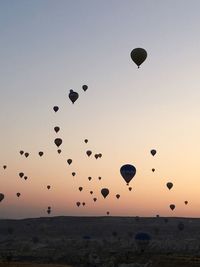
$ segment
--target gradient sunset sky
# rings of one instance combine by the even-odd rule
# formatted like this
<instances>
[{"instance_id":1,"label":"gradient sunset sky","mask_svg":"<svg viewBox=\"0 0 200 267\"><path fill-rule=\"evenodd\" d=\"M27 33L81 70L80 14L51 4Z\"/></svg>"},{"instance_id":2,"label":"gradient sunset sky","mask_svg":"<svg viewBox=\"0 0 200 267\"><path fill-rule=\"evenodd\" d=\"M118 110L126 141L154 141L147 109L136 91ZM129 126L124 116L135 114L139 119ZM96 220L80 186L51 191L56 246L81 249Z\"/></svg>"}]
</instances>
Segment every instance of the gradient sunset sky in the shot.
<instances>
[{"instance_id":1,"label":"gradient sunset sky","mask_svg":"<svg viewBox=\"0 0 200 267\"><path fill-rule=\"evenodd\" d=\"M111 215L130 216L156 216L177 216L200 217L200 27L200 1L170 0L166 1L152 0L99 0L53 0L0 0L0 7L0 108L1 133L0 138L0 192L5 194L5 198L0 204L0 218L18 218L48 216L46 210L49 205L53 208L50 216L63 215L105 215L108 210ZM119 171L121 166L126 163L133 164L138 170L130 185L134 189L130 192ZM141 46L147 50L148 57L139 70L130 57L131 49ZM74 105L69 101L68 94L71 88L79 93L79 98ZM63 138L62 153L58 154L53 140L57 137ZM88 159L85 153L87 149L104 156L96 161L93 155ZM110 194L105 200L99 192L103 187L109 188ZM20 149L30 153L30 157L19 156ZM28 176L28 180L20 179L18 173L22 171ZM166 182L173 182L174 186L169 192L166 186ZM85 207L76 207L76 201L87 203ZM158 151L153 158L149 151L154 148ZM81 88L83 84L88 84L88 89L85 93ZM173 203L177 208L172 212L168 206ZM55 104L61 108L56 114L53 110ZM56 135L53 128L58 125L61 129ZM68 158L72 158L73 162L70 166L66 163ZM44 151L44 157L38 157L38 151ZM122 196L118 201L115 196L118 193ZM77 172L75 178L70 175L73 171ZM78 186L83 186L83 191L79 193ZM51 191L46 188L47 184L51 184ZM20 199L16 195L17 191L21 193ZM83 143L85 138L89 140L88 144ZM92 201L93 197L97 197L97 202ZM93 177L89 183L87 176ZM3 170L3 165L7 165L7 169ZM184 200L190 202L186 206ZM90 190L95 192L90 196ZM153 174L152 168L157 169ZM100 175L102 180L97 180Z\"/></svg>"}]
</instances>

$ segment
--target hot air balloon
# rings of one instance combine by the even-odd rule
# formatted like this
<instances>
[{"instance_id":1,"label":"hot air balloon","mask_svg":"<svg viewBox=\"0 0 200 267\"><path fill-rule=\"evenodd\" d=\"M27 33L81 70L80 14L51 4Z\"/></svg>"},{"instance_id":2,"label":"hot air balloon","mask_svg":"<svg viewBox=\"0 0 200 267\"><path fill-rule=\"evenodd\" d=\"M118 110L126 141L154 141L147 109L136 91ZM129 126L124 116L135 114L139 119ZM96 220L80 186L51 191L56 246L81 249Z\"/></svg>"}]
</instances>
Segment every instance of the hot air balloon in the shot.
<instances>
[{"instance_id":1,"label":"hot air balloon","mask_svg":"<svg viewBox=\"0 0 200 267\"><path fill-rule=\"evenodd\" d=\"M99 180L103 179L101 178L103 177L98 177Z\"/></svg>"},{"instance_id":2,"label":"hot air balloon","mask_svg":"<svg viewBox=\"0 0 200 267\"><path fill-rule=\"evenodd\" d=\"M108 215L111 213L108 211L105 213Z\"/></svg>"},{"instance_id":3,"label":"hot air balloon","mask_svg":"<svg viewBox=\"0 0 200 267\"><path fill-rule=\"evenodd\" d=\"M130 192L132 189L132 187L127 188L129 189Z\"/></svg>"},{"instance_id":4,"label":"hot air balloon","mask_svg":"<svg viewBox=\"0 0 200 267\"><path fill-rule=\"evenodd\" d=\"M107 197L109 193L109 189L105 188L103 188L102 190L101 188L101 193L104 198L106 198Z\"/></svg>"},{"instance_id":5,"label":"hot air balloon","mask_svg":"<svg viewBox=\"0 0 200 267\"><path fill-rule=\"evenodd\" d=\"M82 205L85 206L85 202L83 202Z\"/></svg>"},{"instance_id":6,"label":"hot air balloon","mask_svg":"<svg viewBox=\"0 0 200 267\"><path fill-rule=\"evenodd\" d=\"M136 173L136 169L133 165L127 164L125 165L123 165L120 169L121 176L123 177L127 184L130 182L135 175Z\"/></svg>"},{"instance_id":7,"label":"hot air balloon","mask_svg":"<svg viewBox=\"0 0 200 267\"><path fill-rule=\"evenodd\" d=\"M93 198L93 201L96 202L97 200L97 198Z\"/></svg>"},{"instance_id":8,"label":"hot air balloon","mask_svg":"<svg viewBox=\"0 0 200 267\"><path fill-rule=\"evenodd\" d=\"M83 85L82 88L85 92L88 88L88 86L87 85Z\"/></svg>"},{"instance_id":9,"label":"hot air balloon","mask_svg":"<svg viewBox=\"0 0 200 267\"><path fill-rule=\"evenodd\" d=\"M93 194L93 191L90 191L90 194Z\"/></svg>"},{"instance_id":10,"label":"hot air balloon","mask_svg":"<svg viewBox=\"0 0 200 267\"><path fill-rule=\"evenodd\" d=\"M0 203L4 198L4 194L2 193L0 193Z\"/></svg>"},{"instance_id":11,"label":"hot air balloon","mask_svg":"<svg viewBox=\"0 0 200 267\"><path fill-rule=\"evenodd\" d=\"M62 151L60 150L62 149L59 149L57 151L59 155Z\"/></svg>"},{"instance_id":12,"label":"hot air balloon","mask_svg":"<svg viewBox=\"0 0 200 267\"><path fill-rule=\"evenodd\" d=\"M119 199L120 197L120 195L118 194L116 194L116 198Z\"/></svg>"},{"instance_id":13,"label":"hot air balloon","mask_svg":"<svg viewBox=\"0 0 200 267\"><path fill-rule=\"evenodd\" d=\"M23 149L22 151L21 149L19 153L21 154L19 155L21 155L25 154L24 153Z\"/></svg>"},{"instance_id":14,"label":"hot air balloon","mask_svg":"<svg viewBox=\"0 0 200 267\"><path fill-rule=\"evenodd\" d=\"M88 156L88 157L91 156L92 152L93 151L87 150L86 153Z\"/></svg>"},{"instance_id":15,"label":"hot air balloon","mask_svg":"<svg viewBox=\"0 0 200 267\"><path fill-rule=\"evenodd\" d=\"M5 165L3 165L3 169L6 169L8 167Z\"/></svg>"},{"instance_id":16,"label":"hot air balloon","mask_svg":"<svg viewBox=\"0 0 200 267\"><path fill-rule=\"evenodd\" d=\"M75 176L77 174L74 172L72 172L72 176Z\"/></svg>"},{"instance_id":17,"label":"hot air balloon","mask_svg":"<svg viewBox=\"0 0 200 267\"><path fill-rule=\"evenodd\" d=\"M25 153L24 154L26 158L29 156L29 153L27 152Z\"/></svg>"},{"instance_id":18,"label":"hot air balloon","mask_svg":"<svg viewBox=\"0 0 200 267\"><path fill-rule=\"evenodd\" d=\"M21 194L19 192L15 194L18 196L16 197L20 197Z\"/></svg>"},{"instance_id":19,"label":"hot air balloon","mask_svg":"<svg viewBox=\"0 0 200 267\"><path fill-rule=\"evenodd\" d=\"M72 159L68 159L67 162L69 165L72 163Z\"/></svg>"},{"instance_id":20,"label":"hot air balloon","mask_svg":"<svg viewBox=\"0 0 200 267\"><path fill-rule=\"evenodd\" d=\"M80 202L76 202L76 205L79 207L81 203Z\"/></svg>"},{"instance_id":21,"label":"hot air balloon","mask_svg":"<svg viewBox=\"0 0 200 267\"><path fill-rule=\"evenodd\" d=\"M88 139L85 139L84 142L87 143L88 143Z\"/></svg>"},{"instance_id":22,"label":"hot air balloon","mask_svg":"<svg viewBox=\"0 0 200 267\"><path fill-rule=\"evenodd\" d=\"M141 252L144 252L145 248L146 249L150 242L151 238L151 237L148 233L142 232L140 232L135 235L135 240L137 245Z\"/></svg>"},{"instance_id":23,"label":"hot air balloon","mask_svg":"<svg viewBox=\"0 0 200 267\"><path fill-rule=\"evenodd\" d=\"M188 201L184 201L185 205L189 204L188 203Z\"/></svg>"},{"instance_id":24,"label":"hot air balloon","mask_svg":"<svg viewBox=\"0 0 200 267\"><path fill-rule=\"evenodd\" d=\"M42 157L44 153L44 152L41 151L38 153L40 157Z\"/></svg>"},{"instance_id":25,"label":"hot air balloon","mask_svg":"<svg viewBox=\"0 0 200 267\"><path fill-rule=\"evenodd\" d=\"M71 89L69 94L70 95L68 95L73 104L74 104L77 99L79 98L79 94L76 92L72 90Z\"/></svg>"},{"instance_id":26,"label":"hot air balloon","mask_svg":"<svg viewBox=\"0 0 200 267\"><path fill-rule=\"evenodd\" d=\"M20 178L22 178L24 175L24 173L22 172L19 173Z\"/></svg>"},{"instance_id":27,"label":"hot air balloon","mask_svg":"<svg viewBox=\"0 0 200 267\"><path fill-rule=\"evenodd\" d=\"M167 186L169 190L173 187L173 183L169 182L165 185Z\"/></svg>"},{"instance_id":28,"label":"hot air balloon","mask_svg":"<svg viewBox=\"0 0 200 267\"><path fill-rule=\"evenodd\" d=\"M54 141L54 142L58 148L62 143L62 139L60 138L56 138Z\"/></svg>"},{"instance_id":29,"label":"hot air balloon","mask_svg":"<svg viewBox=\"0 0 200 267\"><path fill-rule=\"evenodd\" d=\"M89 182L92 178L93 177L88 177Z\"/></svg>"},{"instance_id":30,"label":"hot air balloon","mask_svg":"<svg viewBox=\"0 0 200 267\"><path fill-rule=\"evenodd\" d=\"M56 113L59 109L59 107L58 106L54 106L53 109Z\"/></svg>"},{"instance_id":31,"label":"hot air balloon","mask_svg":"<svg viewBox=\"0 0 200 267\"><path fill-rule=\"evenodd\" d=\"M156 169L152 168L152 172L155 172L155 170Z\"/></svg>"},{"instance_id":32,"label":"hot air balloon","mask_svg":"<svg viewBox=\"0 0 200 267\"><path fill-rule=\"evenodd\" d=\"M100 154L99 152L98 157L101 158L102 156L101 152Z\"/></svg>"},{"instance_id":33,"label":"hot air balloon","mask_svg":"<svg viewBox=\"0 0 200 267\"><path fill-rule=\"evenodd\" d=\"M141 64L145 61L147 57L147 53L145 49L141 48L136 48L132 50L130 55L132 60L133 60L133 61L138 67L139 68Z\"/></svg>"},{"instance_id":34,"label":"hot air balloon","mask_svg":"<svg viewBox=\"0 0 200 267\"><path fill-rule=\"evenodd\" d=\"M83 187L79 187L79 188L80 193L83 189Z\"/></svg>"},{"instance_id":35,"label":"hot air balloon","mask_svg":"<svg viewBox=\"0 0 200 267\"><path fill-rule=\"evenodd\" d=\"M24 179L27 180L29 178L26 176L24 176Z\"/></svg>"},{"instance_id":36,"label":"hot air balloon","mask_svg":"<svg viewBox=\"0 0 200 267\"><path fill-rule=\"evenodd\" d=\"M99 156L98 154L97 154L94 155L97 160Z\"/></svg>"},{"instance_id":37,"label":"hot air balloon","mask_svg":"<svg viewBox=\"0 0 200 267\"><path fill-rule=\"evenodd\" d=\"M48 209L47 212L49 215L51 213L51 209Z\"/></svg>"},{"instance_id":38,"label":"hot air balloon","mask_svg":"<svg viewBox=\"0 0 200 267\"><path fill-rule=\"evenodd\" d=\"M175 205L174 204L170 204L170 209L173 211L175 209Z\"/></svg>"},{"instance_id":39,"label":"hot air balloon","mask_svg":"<svg viewBox=\"0 0 200 267\"><path fill-rule=\"evenodd\" d=\"M58 133L60 129L57 125L55 128L54 126L54 130L57 134Z\"/></svg>"},{"instance_id":40,"label":"hot air balloon","mask_svg":"<svg viewBox=\"0 0 200 267\"><path fill-rule=\"evenodd\" d=\"M157 152L155 149L152 149L150 152L152 156L155 156Z\"/></svg>"},{"instance_id":41,"label":"hot air balloon","mask_svg":"<svg viewBox=\"0 0 200 267\"><path fill-rule=\"evenodd\" d=\"M50 185L47 185L47 186L48 191L51 187Z\"/></svg>"}]
</instances>

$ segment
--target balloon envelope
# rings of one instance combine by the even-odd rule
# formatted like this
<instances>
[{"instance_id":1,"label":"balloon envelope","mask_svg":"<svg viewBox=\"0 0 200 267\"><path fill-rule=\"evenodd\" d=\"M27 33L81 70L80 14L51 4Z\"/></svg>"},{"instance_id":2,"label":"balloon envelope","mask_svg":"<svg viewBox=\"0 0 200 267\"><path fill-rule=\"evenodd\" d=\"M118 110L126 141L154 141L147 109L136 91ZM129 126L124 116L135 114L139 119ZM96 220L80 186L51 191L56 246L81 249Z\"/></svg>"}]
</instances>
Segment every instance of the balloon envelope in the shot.
<instances>
[{"instance_id":1,"label":"balloon envelope","mask_svg":"<svg viewBox=\"0 0 200 267\"><path fill-rule=\"evenodd\" d=\"M101 188L101 193L104 198L106 198L107 197L109 193L109 189L105 188L103 188L102 190Z\"/></svg>"},{"instance_id":2,"label":"balloon envelope","mask_svg":"<svg viewBox=\"0 0 200 267\"><path fill-rule=\"evenodd\" d=\"M132 50L130 55L132 60L133 60L133 61L138 67L138 69L140 65L145 61L147 57L147 53L145 49L141 48L136 48Z\"/></svg>"},{"instance_id":3,"label":"balloon envelope","mask_svg":"<svg viewBox=\"0 0 200 267\"><path fill-rule=\"evenodd\" d=\"M0 193L0 203L4 198L4 194L2 193Z\"/></svg>"},{"instance_id":4,"label":"balloon envelope","mask_svg":"<svg viewBox=\"0 0 200 267\"><path fill-rule=\"evenodd\" d=\"M85 92L88 88L88 86L87 85L83 85L82 88Z\"/></svg>"},{"instance_id":5,"label":"balloon envelope","mask_svg":"<svg viewBox=\"0 0 200 267\"><path fill-rule=\"evenodd\" d=\"M70 90L69 97L73 104L74 104L77 99L79 98L79 94L78 93L73 91L74 90Z\"/></svg>"},{"instance_id":6,"label":"balloon envelope","mask_svg":"<svg viewBox=\"0 0 200 267\"><path fill-rule=\"evenodd\" d=\"M155 156L157 152L155 149L153 149L150 151L152 156Z\"/></svg>"},{"instance_id":7,"label":"balloon envelope","mask_svg":"<svg viewBox=\"0 0 200 267\"><path fill-rule=\"evenodd\" d=\"M125 165L123 165L120 170L121 175L124 179L127 182L125 183L129 183L135 175L136 173L136 169L133 165L127 164Z\"/></svg>"},{"instance_id":8,"label":"balloon envelope","mask_svg":"<svg viewBox=\"0 0 200 267\"><path fill-rule=\"evenodd\" d=\"M167 186L169 190L173 187L173 183L169 182L165 185Z\"/></svg>"},{"instance_id":9,"label":"balloon envelope","mask_svg":"<svg viewBox=\"0 0 200 267\"><path fill-rule=\"evenodd\" d=\"M58 148L62 143L62 139L60 138L56 138L54 141L54 142Z\"/></svg>"},{"instance_id":10,"label":"balloon envelope","mask_svg":"<svg viewBox=\"0 0 200 267\"><path fill-rule=\"evenodd\" d=\"M175 205L174 204L170 204L170 209L173 211L175 209Z\"/></svg>"},{"instance_id":11,"label":"balloon envelope","mask_svg":"<svg viewBox=\"0 0 200 267\"><path fill-rule=\"evenodd\" d=\"M69 165L72 163L72 159L68 159L67 161Z\"/></svg>"},{"instance_id":12,"label":"balloon envelope","mask_svg":"<svg viewBox=\"0 0 200 267\"><path fill-rule=\"evenodd\" d=\"M59 109L59 107L58 106L54 106L53 109L56 113Z\"/></svg>"},{"instance_id":13,"label":"balloon envelope","mask_svg":"<svg viewBox=\"0 0 200 267\"><path fill-rule=\"evenodd\" d=\"M54 130L57 134L58 133L60 129L57 125L55 128L54 126Z\"/></svg>"}]
</instances>

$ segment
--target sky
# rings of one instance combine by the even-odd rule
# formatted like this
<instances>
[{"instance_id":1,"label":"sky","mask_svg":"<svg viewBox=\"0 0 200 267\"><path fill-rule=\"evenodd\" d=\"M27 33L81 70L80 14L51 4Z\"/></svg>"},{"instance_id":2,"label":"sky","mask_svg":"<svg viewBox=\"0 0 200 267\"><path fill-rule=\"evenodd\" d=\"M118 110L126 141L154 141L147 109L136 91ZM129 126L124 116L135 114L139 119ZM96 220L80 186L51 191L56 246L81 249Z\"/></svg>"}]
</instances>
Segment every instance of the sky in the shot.
<instances>
[{"instance_id":1,"label":"sky","mask_svg":"<svg viewBox=\"0 0 200 267\"><path fill-rule=\"evenodd\" d=\"M108 210L112 216L172 216L199 217L200 166L199 162L200 110L200 77L199 72L200 66L199 1L171 0L166 1L146 0L104 0L100 1L94 0L27 0L0 0L0 7L0 93L0 121L1 125L0 144L0 192L6 196L0 203L0 218L19 218L66 215L85 216L104 216ZM137 172L130 184L131 192L120 174L120 167L126 163L135 165ZM137 47L145 48L149 55L139 70L130 57L130 52ZM69 89L79 92L79 98L73 106L68 97ZM58 154L53 140L58 137L64 141L61 147L62 153ZM107 198L103 199L100 190L105 187L111 191ZM20 155L20 150L31 153L28 159ZM18 172L23 172L28 176L27 180L19 178ZM169 191L166 186L166 182L173 182L173 188ZM97 160L93 157L95 153L102 153L102 158ZM76 201L85 202L85 206L76 207ZM89 149L93 151L92 157L88 157L85 152ZM52 109L56 104L60 109L56 114ZM48 205L53 209L49 216L46 212ZM176 205L174 212L169 209L170 203ZM54 130L55 125L60 127L60 132L56 134ZM156 149L157 153L153 158L150 149ZM44 151L44 157L38 157L38 151ZM81 87L88 84L88 89L85 93ZM74 159L69 167L67 158ZM83 191L79 192L78 187L83 186ZM120 199L116 199L115 194L120 194ZM84 143L84 138L88 138L88 144ZM51 185L51 190L47 190L47 185ZM93 197L97 197L97 202L93 202ZM70 175L74 170L77 176ZM15 196L17 192L21 193L20 197ZM189 205L183 204L186 199ZM2 165L7 165L5 171ZM150 171L155 167L155 172ZM90 175L92 180L88 181Z\"/></svg>"}]
</instances>

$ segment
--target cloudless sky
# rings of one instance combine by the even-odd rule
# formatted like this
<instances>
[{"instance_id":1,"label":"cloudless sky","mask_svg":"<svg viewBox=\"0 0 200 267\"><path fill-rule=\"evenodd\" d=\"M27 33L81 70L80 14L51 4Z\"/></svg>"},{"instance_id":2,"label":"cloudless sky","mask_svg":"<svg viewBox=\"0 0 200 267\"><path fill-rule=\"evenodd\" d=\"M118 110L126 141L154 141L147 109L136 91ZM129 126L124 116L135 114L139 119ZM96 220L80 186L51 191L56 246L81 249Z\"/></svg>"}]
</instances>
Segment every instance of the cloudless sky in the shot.
<instances>
[{"instance_id":1,"label":"cloudless sky","mask_svg":"<svg viewBox=\"0 0 200 267\"><path fill-rule=\"evenodd\" d=\"M0 0L0 7L0 122L1 126L0 143L0 192L5 193L5 198L0 204L0 218L13 218L45 216L48 205L52 207L52 215L105 215L108 210L111 215L168 216L189 216L199 217L200 166L199 161L200 141L200 74L200 30L199 1L171 0L166 1L150 0L113 1L38 0ZM119 171L121 166L126 163L134 164L138 172L130 184L133 188L130 193ZM141 46L147 50L148 57L139 70L130 57L131 49ZM71 88L79 93L79 98L74 105L69 101L68 94ZM53 140L57 137L63 138L62 153L58 154ZM100 189L107 186L111 192L105 200L101 195ZM26 181L17 175L22 171L29 177ZM19 149L30 153L29 157L20 156ZM174 187L169 191L166 186L166 182L174 182ZM91 149L94 153L89 159L86 155L86 149ZM149 151L153 148L157 149L156 157L152 157ZM85 207L76 207L76 201L87 203ZM102 153L103 157L97 160L93 157L95 153ZM88 89L85 93L81 88L83 84L88 84ZM172 212L168 206L173 203L177 208ZM61 108L56 114L53 110L55 104ZM62 129L56 134L52 128L58 126ZM68 158L72 158L73 162L70 166L66 163ZM38 151L44 151L44 157L38 157ZM118 201L115 196L118 193L122 196ZM70 175L73 171L77 172L75 178ZM83 186L83 191L79 193L78 186ZM47 184L51 184L51 191L46 188ZM21 192L21 198L16 197L17 192ZM91 198L98 197L96 204ZM88 144L83 143L85 138L89 140ZM90 196L89 190L93 190L94 194ZM187 207L184 203L185 199L189 202ZM89 183L87 176L93 177ZM3 165L7 165L7 169L3 170ZM100 175L102 180L97 180Z\"/></svg>"}]
</instances>

